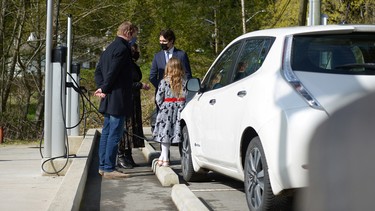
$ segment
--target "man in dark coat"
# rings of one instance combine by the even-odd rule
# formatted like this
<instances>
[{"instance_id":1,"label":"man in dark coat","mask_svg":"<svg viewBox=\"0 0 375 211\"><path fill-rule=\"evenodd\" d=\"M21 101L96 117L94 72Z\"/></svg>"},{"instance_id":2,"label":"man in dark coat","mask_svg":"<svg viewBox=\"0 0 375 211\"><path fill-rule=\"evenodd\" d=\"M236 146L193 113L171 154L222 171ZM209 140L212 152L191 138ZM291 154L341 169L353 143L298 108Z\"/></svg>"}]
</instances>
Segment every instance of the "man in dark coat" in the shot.
<instances>
[{"instance_id":1,"label":"man in dark coat","mask_svg":"<svg viewBox=\"0 0 375 211\"><path fill-rule=\"evenodd\" d=\"M110 44L102 54L98 63L95 73L95 81L98 89L95 91L94 95L100 97L101 99L99 110L104 116L104 121L99 146L99 174L103 175L106 178L123 178L129 176L115 170L118 145L122 135L124 126L125 118L131 115L132 109L132 71L133 65L129 41L137 36L137 27L130 22L126 21L119 26L115 40Z\"/></svg>"}]
</instances>

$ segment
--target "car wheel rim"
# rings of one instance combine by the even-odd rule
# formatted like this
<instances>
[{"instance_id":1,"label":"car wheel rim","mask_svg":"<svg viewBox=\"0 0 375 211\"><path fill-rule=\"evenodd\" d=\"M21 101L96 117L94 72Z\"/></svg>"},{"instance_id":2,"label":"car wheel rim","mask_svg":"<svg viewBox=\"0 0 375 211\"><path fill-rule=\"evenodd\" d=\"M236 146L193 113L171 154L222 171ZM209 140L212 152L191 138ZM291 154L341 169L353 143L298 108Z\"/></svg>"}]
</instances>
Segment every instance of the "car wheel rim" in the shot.
<instances>
[{"instance_id":1,"label":"car wheel rim","mask_svg":"<svg viewBox=\"0 0 375 211\"><path fill-rule=\"evenodd\" d=\"M252 206L255 208L259 208L262 202L262 199L264 191L264 171L261 159L261 152L256 148L251 151L248 164L247 172L245 172L249 175L247 178L247 182L248 186L246 191L248 192Z\"/></svg>"},{"instance_id":2,"label":"car wheel rim","mask_svg":"<svg viewBox=\"0 0 375 211\"><path fill-rule=\"evenodd\" d=\"M187 138L188 138L186 133L184 133L183 136L184 137L184 141L182 143L182 156L181 160L183 164L182 167L184 171L186 169L184 169L187 165L188 167L189 158L190 154L189 156L189 143Z\"/></svg>"}]
</instances>

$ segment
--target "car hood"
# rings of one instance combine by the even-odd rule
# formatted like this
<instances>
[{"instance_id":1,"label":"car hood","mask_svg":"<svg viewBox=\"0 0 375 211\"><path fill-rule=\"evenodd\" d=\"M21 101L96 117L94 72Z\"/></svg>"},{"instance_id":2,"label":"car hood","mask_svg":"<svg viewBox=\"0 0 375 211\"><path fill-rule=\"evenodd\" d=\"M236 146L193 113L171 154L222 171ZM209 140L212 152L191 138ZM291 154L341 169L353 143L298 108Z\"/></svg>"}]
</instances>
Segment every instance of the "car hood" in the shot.
<instances>
[{"instance_id":1,"label":"car hood","mask_svg":"<svg viewBox=\"0 0 375 211\"><path fill-rule=\"evenodd\" d=\"M365 95L375 91L375 75L348 75L336 74L316 73L299 71L295 71L296 75L314 98L318 101L325 111L329 114L331 114L338 109L352 102Z\"/></svg>"}]
</instances>

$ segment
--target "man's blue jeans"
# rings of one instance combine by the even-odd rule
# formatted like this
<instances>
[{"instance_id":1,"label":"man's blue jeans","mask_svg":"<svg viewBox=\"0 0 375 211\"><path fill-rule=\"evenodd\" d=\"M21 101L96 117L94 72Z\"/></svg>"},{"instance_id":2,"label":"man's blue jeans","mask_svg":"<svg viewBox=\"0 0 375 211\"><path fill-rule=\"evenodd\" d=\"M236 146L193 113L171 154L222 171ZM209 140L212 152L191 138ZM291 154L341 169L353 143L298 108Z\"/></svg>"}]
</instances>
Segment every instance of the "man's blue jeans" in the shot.
<instances>
[{"instance_id":1,"label":"man's blue jeans","mask_svg":"<svg viewBox=\"0 0 375 211\"><path fill-rule=\"evenodd\" d=\"M115 170L117 153L118 148L118 144L121 139L123 132L124 128L125 116L116 116L105 114L104 117L104 121L99 146L99 170L106 172L111 172Z\"/></svg>"}]
</instances>

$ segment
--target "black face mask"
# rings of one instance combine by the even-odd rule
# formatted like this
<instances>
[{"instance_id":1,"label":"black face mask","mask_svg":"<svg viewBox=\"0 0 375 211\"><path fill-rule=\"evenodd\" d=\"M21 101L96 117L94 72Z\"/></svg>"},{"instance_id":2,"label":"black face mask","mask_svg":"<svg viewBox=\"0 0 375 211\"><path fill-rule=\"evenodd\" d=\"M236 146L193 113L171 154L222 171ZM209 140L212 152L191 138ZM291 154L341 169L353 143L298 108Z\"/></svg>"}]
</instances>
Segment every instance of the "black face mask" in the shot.
<instances>
[{"instance_id":1,"label":"black face mask","mask_svg":"<svg viewBox=\"0 0 375 211\"><path fill-rule=\"evenodd\" d=\"M134 61L137 61L139 59L140 55L140 53L138 52L133 52L132 58L133 56Z\"/></svg>"},{"instance_id":2,"label":"black face mask","mask_svg":"<svg viewBox=\"0 0 375 211\"><path fill-rule=\"evenodd\" d=\"M162 50L168 50L168 48L167 44L160 44Z\"/></svg>"}]
</instances>

